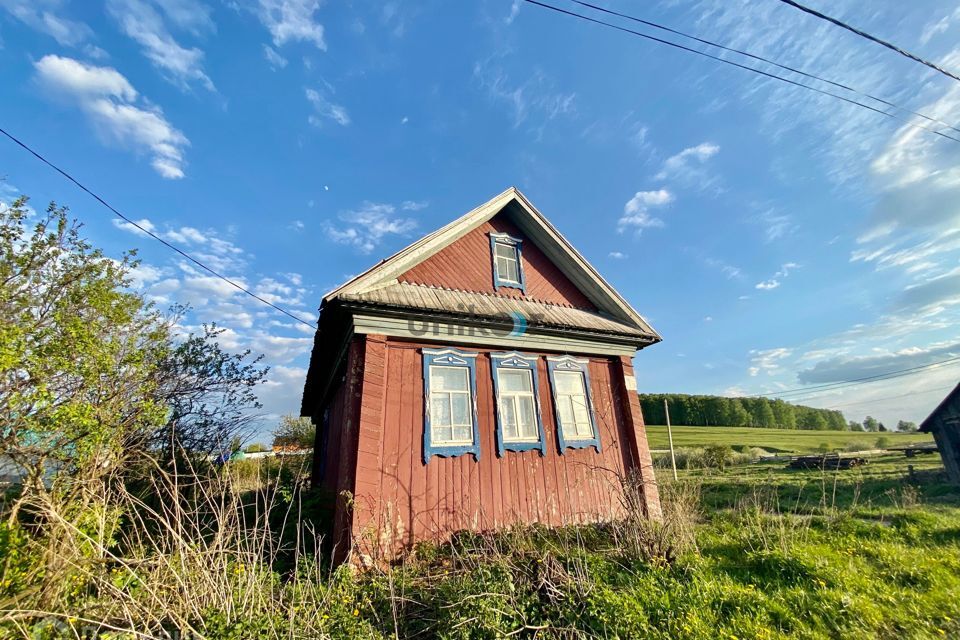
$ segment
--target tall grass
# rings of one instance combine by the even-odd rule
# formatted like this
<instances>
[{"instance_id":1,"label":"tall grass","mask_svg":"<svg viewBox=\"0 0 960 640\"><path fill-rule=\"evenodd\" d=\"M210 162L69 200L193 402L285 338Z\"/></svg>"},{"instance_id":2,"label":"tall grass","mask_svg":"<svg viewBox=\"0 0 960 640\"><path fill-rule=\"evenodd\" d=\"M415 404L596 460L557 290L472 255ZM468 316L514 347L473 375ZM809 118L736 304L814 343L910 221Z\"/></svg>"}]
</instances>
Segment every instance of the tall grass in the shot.
<instances>
[{"instance_id":1,"label":"tall grass","mask_svg":"<svg viewBox=\"0 0 960 640\"><path fill-rule=\"evenodd\" d=\"M858 512L856 505L839 508L828 476L821 474L820 499L825 507L811 515L772 486L757 485L730 510L707 513L702 506L707 484L688 480L661 485L664 519L654 522L644 517L639 484L628 479L623 490L625 517L602 524L554 529L528 524L489 534L463 532L442 544L423 544L391 565L377 565L357 574L348 564L333 570L324 558L329 552L313 525L301 470L246 462L224 468L173 473L153 467L143 483L116 476L89 490L83 517L49 495L22 504L20 518L0 526L0 635L28 638L125 637L266 638L547 638L618 637L685 638L746 637L938 637L960 632L960 514L956 509L925 505L916 489L902 489L889 496L882 521Z\"/></svg>"}]
</instances>

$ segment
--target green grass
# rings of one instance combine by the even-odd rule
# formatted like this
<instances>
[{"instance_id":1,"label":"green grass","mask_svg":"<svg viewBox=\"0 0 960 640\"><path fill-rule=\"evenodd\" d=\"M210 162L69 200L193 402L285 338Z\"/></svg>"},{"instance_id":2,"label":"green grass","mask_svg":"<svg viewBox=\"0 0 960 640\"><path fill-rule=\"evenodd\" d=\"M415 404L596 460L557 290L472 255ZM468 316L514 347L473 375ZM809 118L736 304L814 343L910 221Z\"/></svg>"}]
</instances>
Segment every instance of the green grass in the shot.
<instances>
[{"instance_id":1,"label":"green grass","mask_svg":"<svg viewBox=\"0 0 960 640\"><path fill-rule=\"evenodd\" d=\"M824 443L831 449L844 449L851 443L861 444L864 449L872 449L879 437L886 437L892 446L912 443L933 441L929 434L869 433L838 431L817 431L727 427L673 426L674 447L703 447L716 444L734 446L760 447L773 452L786 452L797 453L817 451ZM652 449L668 449L667 426L648 425L646 429L649 444Z\"/></svg>"},{"instance_id":2,"label":"green grass","mask_svg":"<svg viewBox=\"0 0 960 640\"><path fill-rule=\"evenodd\" d=\"M226 589L214 609L198 611L195 623L210 640L239 640L243 638L477 638L714 640L793 638L882 640L960 638L960 488L946 484L939 458L884 455L862 468L836 472L786 469L784 463L757 463L718 470L688 470L675 482L659 472L667 523L666 528L640 521L628 526L607 524L551 529L529 525L491 535L461 534L445 546L420 548L415 556L395 566L356 573L344 567L332 573L329 579L283 574L265 564L233 566L239 585L259 571L270 577L265 591L278 594L257 611ZM32 626L0 626L13 637L77 637L72 631L59 635L27 635ZM0 552L13 541L0 535ZM664 543L675 546L674 553L664 554Z\"/></svg>"},{"instance_id":3,"label":"green grass","mask_svg":"<svg viewBox=\"0 0 960 640\"><path fill-rule=\"evenodd\" d=\"M407 601L395 619L374 599L359 615L368 620L396 619L400 637L481 638L505 637L714 639L779 638L960 638L960 490L945 484L938 458L907 459L888 455L852 472L790 471L781 465L755 464L718 471L685 472L678 483L660 480L667 508L685 491L700 492L700 516L692 526L696 543L671 563L651 563L627 552L622 539L605 527L584 527L553 531L535 529L498 535L495 543L470 537L393 573L391 588L402 591ZM379 627L385 637L392 632L389 624Z\"/></svg>"}]
</instances>

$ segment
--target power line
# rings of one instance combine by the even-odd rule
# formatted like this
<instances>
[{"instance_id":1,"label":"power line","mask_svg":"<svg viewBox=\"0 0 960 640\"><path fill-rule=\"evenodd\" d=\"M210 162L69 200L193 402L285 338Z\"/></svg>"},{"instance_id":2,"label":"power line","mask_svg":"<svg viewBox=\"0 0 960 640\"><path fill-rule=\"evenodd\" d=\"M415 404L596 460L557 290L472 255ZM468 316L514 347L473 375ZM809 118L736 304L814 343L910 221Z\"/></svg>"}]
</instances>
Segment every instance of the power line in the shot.
<instances>
[{"instance_id":1,"label":"power line","mask_svg":"<svg viewBox=\"0 0 960 640\"><path fill-rule=\"evenodd\" d=\"M861 400L861 401L838 404L831 405L828 409L836 409L842 407L855 406L886 401L930 393L939 392L955 388L957 385L948 385L948 386L922 390L915 392L893 396L887 396L882 398L876 399Z\"/></svg>"},{"instance_id":2,"label":"power line","mask_svg":"<svg viewBox=\"0 0 960 640\"><path fill-rule=\"evenodd\" d=\"M960 77L949 71L942 68L936 64L908 51L905 50L896 45L872 35L869 33L848 24L840 20L827 15L809 7L805 6L794 0L780 0L780 1L816 17L827 21L833 24L894 51L901 55L920 63L941 73L955 80L960 81Z\"/></svg>"},{"instance_id":3,"label":"power line","mask_svg":"<svg viewBox=\"0 0 960 640\"><path fill-rule=\"evenodd\" d=\"M775 66L781 69L807 77L865 97L901 111L908 113L933 123L940 124L960 133L960 129L948 123L894 103L843 83L828 79L750 52L720 44L685 32L634 16L616 11L581 0L569 0L574 3L597 11L632 21L726 51L734 53Z\"/></svg>"},{"instance_id":4,"label":"power line","mask_svg":"<svg viewBox=\"0 0 960 640\"><path fill-rule=\"evenodd\" d=\"M726 64L749 71L824 95L864 108L887 117L903 121L908 126L926 131L952 141L960 143L960 138L956 138L942 132L914 123L907 119L897 115L847 97L828 91L766 71L730 60L674 42L656 37L648 34L568 10L536 0L523 0L526 2L559 13L597 24L708 58Z\"/></svg>"},{"instance_id":5,"label":"power line","mask_svg":"<svg viewBox=\"0 0 960 640\"><path fill-rule=\"evenodd\" d=\"M0 128L0 132L12 141L71 182L80 189L92 197L125 222L179 254L205 271L247 295L300 323L315 329L316 325L302 319L290 312L258 295L231 279L223 275L168 241L126 216L72 176L3 128Z\"/></svg>"},{"instance_id":6,"label":"power line","mask_svg":"<svg viewBox=\"0 0 960 640\"><path fill-rule=\"evenodd\" d=\"M940 361L874 375L800 388L789 389L769 394L757 394L757 397L778 397L786 395L794 395L789 400L805 399L804 396L821 394L827 392L880 381L894 379L916 374L929 369L960 362L960 356Z\"/></svg>"}]
</instances>

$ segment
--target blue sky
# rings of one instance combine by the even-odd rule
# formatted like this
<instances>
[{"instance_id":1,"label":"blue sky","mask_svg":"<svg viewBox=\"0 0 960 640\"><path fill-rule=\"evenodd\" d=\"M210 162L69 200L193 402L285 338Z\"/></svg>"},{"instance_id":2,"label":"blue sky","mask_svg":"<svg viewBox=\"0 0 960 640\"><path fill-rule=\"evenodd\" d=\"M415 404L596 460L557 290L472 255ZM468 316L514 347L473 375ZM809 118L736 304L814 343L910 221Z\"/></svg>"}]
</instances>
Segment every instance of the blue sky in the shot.
<instances>
[{"instance_id":1,"label":"blue sky","mask_svg":"<svg viewBox=\"0 0 960 640\"><path fill-rule=\"evenodd\" d=\"M635 359L641 390L748 395L860 377L960 356L960 145L863 109L512 0L384 2L121 0L0 0L0 122L133 217L271 300L311 321L324 291L508 187L517 185L666 338ZM271 416L297 412L312 336L308 330L204 275L152 241L142 237L19 149L5 141L0 147L1 198L28 193L37 207L51 199L71 206L93 240L113 255L137 246L143 259L136 286L157 303L190 302L196 309L189 322L216 321L226 328L225 345L263 352L274 371L262 397ZM774 0L675 0L642 4L609 0L608 5L850 84L949 122L960 122L960 83ZM960 6L955 2L847 2L814 4L954 70L960 69ZM849 418L922 419L960 376L954 365L893 381L797 398L810 405L841 408Z\"/></svg>"}]
</instances>

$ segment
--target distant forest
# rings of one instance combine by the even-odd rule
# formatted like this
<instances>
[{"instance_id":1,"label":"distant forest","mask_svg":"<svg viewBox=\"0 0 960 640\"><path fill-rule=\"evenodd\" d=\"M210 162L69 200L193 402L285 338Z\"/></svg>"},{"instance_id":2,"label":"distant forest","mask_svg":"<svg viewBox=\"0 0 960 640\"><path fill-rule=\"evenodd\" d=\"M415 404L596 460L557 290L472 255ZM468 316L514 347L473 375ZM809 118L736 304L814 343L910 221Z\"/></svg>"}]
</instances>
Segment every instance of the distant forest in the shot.
<instances>
[{"instance_id":1,"label":"distant forest","mask_svg":"<svg viewBox=\"0 0 960 640\"><path fill-rule=\"evenodd\" d=\"M662 425L666 424L664 400L668 401L671 423L675 425L752 427L815 430L848 430L848 425L841 411L815 408L787 403L783 400L754 397L729 397L677 394L639 394L645 424Z\"/></svg>"}]
</instances>

